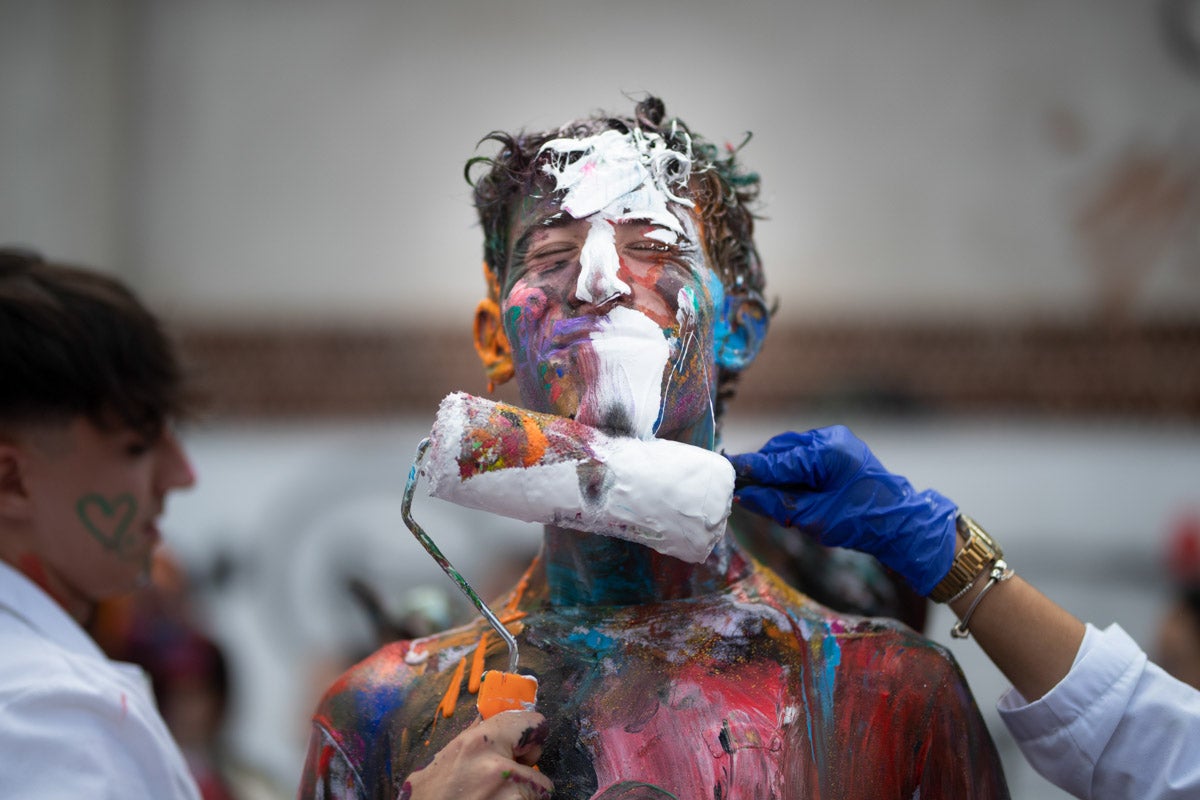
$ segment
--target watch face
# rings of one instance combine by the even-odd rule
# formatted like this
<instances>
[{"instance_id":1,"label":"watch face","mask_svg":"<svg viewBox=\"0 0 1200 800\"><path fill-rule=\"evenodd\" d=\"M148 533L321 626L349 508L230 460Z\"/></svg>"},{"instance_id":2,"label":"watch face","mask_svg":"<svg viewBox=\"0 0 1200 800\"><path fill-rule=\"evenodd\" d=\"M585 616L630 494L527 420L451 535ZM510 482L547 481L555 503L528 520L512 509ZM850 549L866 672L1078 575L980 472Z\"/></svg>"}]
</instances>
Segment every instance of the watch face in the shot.
<instances>
[{"instance_id":1,"label":"watch face","mask_svg":"<svg viewBox=\"0 0 1200 800\"><path fill-rule=\"evenodd\" d=\"M966 530L964 532L969 537L973 535L975 538L979 539L986 549L991 551L994 558L998 558L1003 555L1001 549L990 535L970 517L960 513L958 519Z\"/></svg>"},{"instance_id":2,"label":"watch face","mask_svg":"<svg viewBox=\"0 0 1200 800\"><path fill-rule=\"evenodd\" d=\"M936 602L946 602L954 598L975 582L981 573L988 569L1001 558L1002 552L993 539L970 517L960 512L956 519L956 529L967 541L956 555L948 574L930 594L930 598Z\"/></svg>"}]
</instances>

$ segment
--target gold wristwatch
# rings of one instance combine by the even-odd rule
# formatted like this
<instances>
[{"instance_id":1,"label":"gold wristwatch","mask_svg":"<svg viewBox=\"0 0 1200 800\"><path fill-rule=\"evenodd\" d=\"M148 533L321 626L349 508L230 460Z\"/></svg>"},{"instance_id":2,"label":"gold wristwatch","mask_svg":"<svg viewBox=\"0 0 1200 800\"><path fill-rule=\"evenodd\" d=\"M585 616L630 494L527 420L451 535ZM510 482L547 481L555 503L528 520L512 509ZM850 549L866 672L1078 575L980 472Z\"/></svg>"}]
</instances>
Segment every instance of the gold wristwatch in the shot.
<instances>
[{"instance_id":1,"label":"gold wristwatch","mask_svg":"<svg viewBox=\"0 0 1200 800\"><path fill-rule=\"evenodd\" d=\"M929 595L934 602L945 603L962 593L984 572L1003 556L1002 550L986 531L967 515L959 512L956 518L956 528L959 535L965 537L965 544L955 557L949 572L937 585Z\"/></svg>"}]
</instances>

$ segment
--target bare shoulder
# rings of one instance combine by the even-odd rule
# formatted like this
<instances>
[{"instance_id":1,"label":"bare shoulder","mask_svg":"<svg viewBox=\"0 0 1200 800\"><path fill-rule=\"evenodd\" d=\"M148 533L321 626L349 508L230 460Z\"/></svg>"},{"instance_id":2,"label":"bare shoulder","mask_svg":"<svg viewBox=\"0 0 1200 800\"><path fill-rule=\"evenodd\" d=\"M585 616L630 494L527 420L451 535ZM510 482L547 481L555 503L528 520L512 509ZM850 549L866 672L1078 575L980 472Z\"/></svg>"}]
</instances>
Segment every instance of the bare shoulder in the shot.
<instances>
[{"instance_id":1,"label":"bare shoulder","mask_svg":"<svg viewBox=\"0 0 1200 800\"><path fill-rule=\"evenodd\" d=\"M791 619L797 638L807 647L821 646L827 658L836 659L839 668L854 668L868 671L875 680L886 681L889 676L908 685L916 677L939 683L963 683L962 673L952 654L942 645L928 638L896 619L847 613L833 610L791 587L768 569L762 569L754 581L760 600L776 607Z\"/></svg>"},{"instance_id":2,"label":"bare shoulder","mask_svg":"<svg viewBox=\"0 0 1200 800\"><path fill-rule=\"evenodd\" d=\"M459 661L478 641L479 631L477 626L465 626L424 638L388 643L344 672L326 691L314 715L314 722L332 733L347 729L362 730L380 722L390 712L404 703L414 684L427 674L444 671L448 663Z\"/></svg>"}]
</instances>

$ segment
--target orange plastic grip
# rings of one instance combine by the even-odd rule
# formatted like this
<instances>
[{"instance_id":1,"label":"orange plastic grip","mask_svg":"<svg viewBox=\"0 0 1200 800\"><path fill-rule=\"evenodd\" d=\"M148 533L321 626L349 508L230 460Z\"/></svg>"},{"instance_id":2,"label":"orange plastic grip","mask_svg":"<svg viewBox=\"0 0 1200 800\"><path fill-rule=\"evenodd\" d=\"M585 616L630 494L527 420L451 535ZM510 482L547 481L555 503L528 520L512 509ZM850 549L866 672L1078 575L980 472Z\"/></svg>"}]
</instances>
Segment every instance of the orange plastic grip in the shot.
<instances>
[{"instance_id":1,"label":"orange plastic grip","mask_svg":"<svg viewBox=\"0 0 1200 800\"><path fill-rule=\"evenodd\" d=\"M502 711L530 709L536 704L538 682L536 677L494 670L484 672L477 698L477 707L482 718L486 719Z\"/></svg>"}]
</instances>

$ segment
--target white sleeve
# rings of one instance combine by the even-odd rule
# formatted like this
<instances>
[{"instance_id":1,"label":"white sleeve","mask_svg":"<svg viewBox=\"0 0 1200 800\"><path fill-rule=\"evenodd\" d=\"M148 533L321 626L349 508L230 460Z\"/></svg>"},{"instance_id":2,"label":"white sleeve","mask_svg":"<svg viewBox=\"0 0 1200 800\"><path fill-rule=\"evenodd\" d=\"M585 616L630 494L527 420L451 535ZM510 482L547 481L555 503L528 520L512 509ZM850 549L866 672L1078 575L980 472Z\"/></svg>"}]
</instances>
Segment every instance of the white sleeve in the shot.
<instances>
[{"instance_id":1,"label":"white sleeve","mask_svg":"<svg viewBox=\"0 0 1200 800\"><path fill-rule=\"evenodd\" d=\"M1048 780L1078 798L1125 798L1129 800L1194 800L1200 796L1200 692L1173 678L1152 662L1121 628L1114 624L1102 632L1089 624L1073 666L1065 678L1042 698L1030 704L1012 688L999 699L998 712L1032 766Z\"/></svg>"},{"instance_id":2,"label":"white sleeve","mask_svg":"<svg viewBox=\"0 0 1200 800\"><path fill-rule=\"evenodd\" d=\"M131 798L162 800L199 800L199 792L174 745L165 740L157 719L146 719L143 697L128 696L128 705L115 705L97 693L63 691L59 690L26 692L5 698L0 705L0 749L6 767L0 771L0 797L35 797L41 800L127 800Z\"/></svg>"}]
</instances>

